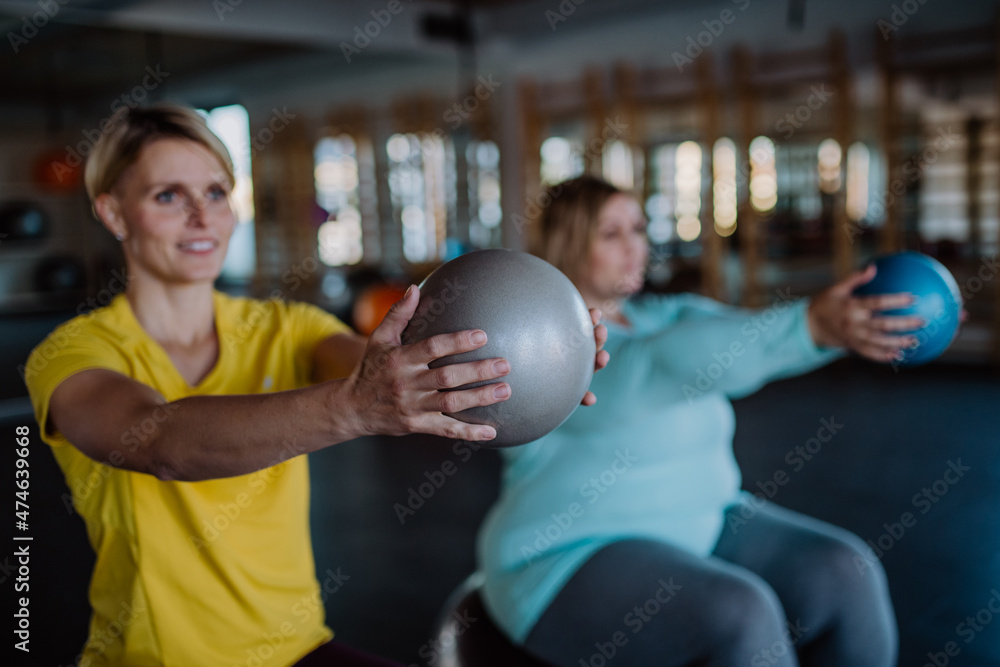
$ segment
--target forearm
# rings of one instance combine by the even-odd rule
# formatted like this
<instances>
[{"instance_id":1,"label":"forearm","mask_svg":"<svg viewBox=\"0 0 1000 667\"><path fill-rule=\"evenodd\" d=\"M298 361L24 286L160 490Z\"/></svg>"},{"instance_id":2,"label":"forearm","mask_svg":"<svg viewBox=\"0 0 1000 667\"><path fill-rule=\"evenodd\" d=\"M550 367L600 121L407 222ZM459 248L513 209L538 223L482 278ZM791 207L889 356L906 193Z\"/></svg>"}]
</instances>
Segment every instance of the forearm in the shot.
<instances>
[{"instance_id":1,"label":"forearm","mask_svg":"<svg viewBox=\"0 0 1000 667\"><path fill-rule=\"evenodd\" d=\"M707 385L730 396L737 396L749 393L770 381L808 371L833 359L835 354L819 349L810 334L807 316L807 301L778 304L762 311L746 312L745 318L714 323L718 330L697 332L703 327L694 327L688 332L690 341L696 339L702 343L698 353L687 355L674 369L694 388Z\"/></svg>"},{"instance_id":2,"label":"forearm","mask_svg":"<svg viewBox=\"0 0 1000 667\"><path fill-rule=\"evenodd\" d=\"M805 316L806 303L802 302L775 305L763 311L742 311L742 317L727 316L683 320L646 339L635 341L631 356L635 358L634 368L647 376L644 383L658 399L668 401L696 397L710 391L735 396L750 393L769 381L809 370L834 358L835 354L818 349L809 334Z\"/></svg>"},{"instance_id":3,"label":"forearm","mask_svg":"<svg viewBox=\"0 0 1000 667\"><path fill-rule=\"evenodd\" d=\"M306 388L268 394L224 396L197 396L181 399L162 407L166 416L150 436L133 428L133 448L143 448L139 453L149 472L164 480L194 481L242 475L266 468L298 455L305 454L355 437L354 417L344 396L345 381L332 381Z\"/></svg>"}]
</instances>

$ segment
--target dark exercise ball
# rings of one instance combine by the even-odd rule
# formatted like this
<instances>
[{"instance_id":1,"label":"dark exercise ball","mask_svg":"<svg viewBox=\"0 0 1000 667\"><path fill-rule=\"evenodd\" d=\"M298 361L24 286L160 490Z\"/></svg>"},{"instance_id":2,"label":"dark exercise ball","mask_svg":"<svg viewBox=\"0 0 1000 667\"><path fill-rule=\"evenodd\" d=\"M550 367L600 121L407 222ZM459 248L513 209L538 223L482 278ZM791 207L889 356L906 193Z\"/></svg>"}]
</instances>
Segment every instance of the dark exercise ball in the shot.
<instances>
[{"instance_id":1,"label":"dark exercise ball","mask_svg":"<svg viewBox=\"0 0 1000 667\"><path fill-rule=\"evenodd\" d=\"M487 333L488 343L477 350L436 360L431 367L503 356L510 362L511 372L503 378L511 387L511 398L493 405L464 410L450 416L469 423L494 425L498 435L486 445L496 447L509 447L536 440L561 425L578 406L591 382L596 351L591 318L582 297L568 278L548 262L526 253L500 249L469 252L439 267L422 283L419 307L401 337L405 345L439 334L479 328ZM486 382L466 385L460 389L480 386Z\"/></svg>"},{"instance_id":2,"label":"dark exercise ball","mask_svg":"<svg viewBox=\"0 0 1000 667\"><path fill-rule=\"evenodd\" d=\"M36 204L30 202L16 201L0 205L0 240L37 240L46 237L49 226L48 219L44 211Z\"/></svg>"},{"instance_id":3,"label":"dark exercise ball","mask_svg":"<svg viewBox=\"0 0 1000 667\"><path fill-rule=\"evenodd\" d=\"M62 292L83 289L86 285L86 270L80 259L74 256L59 255L47 257L38 263L35 272L35 280L38 290L44 292Z\"/></svg>"},{"instance_id":4,"label":"dark exercise ball","mask_svg":"<svg viewBox=\"0 0 1000 667\"><path fill-rule=\"evenodd\" d=\"M898 293L912 293L916 298L916 302L908 307L886 311L881 314L891 316L917 316L925 319L926 325L920 329L901 333L912 334L918 339L918 348L904 350L904 357L898 364L914 366L926 363L940 356L949 346L959 325L962 300L959 288L952 274L938 261L928 256L914 252L903 252L877 258L875 262L877 274L873 280L855 290L855 295L874 295Z\"/></svg>"}]
</instances>

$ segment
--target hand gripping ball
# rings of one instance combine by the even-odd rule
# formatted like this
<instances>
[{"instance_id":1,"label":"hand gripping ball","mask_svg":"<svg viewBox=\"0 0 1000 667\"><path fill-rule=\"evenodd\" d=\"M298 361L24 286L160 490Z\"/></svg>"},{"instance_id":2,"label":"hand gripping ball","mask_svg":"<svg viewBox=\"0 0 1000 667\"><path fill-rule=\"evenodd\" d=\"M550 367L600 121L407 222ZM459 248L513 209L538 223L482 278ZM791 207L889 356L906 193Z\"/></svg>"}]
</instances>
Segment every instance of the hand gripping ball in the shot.
<instances>
[{"instance_id":1,"label":"hand gripping ball","mask_svg":"<svg viewBox=\"0 0 1000 667\"><path fill-rule=\"evenodd\" d=\"M904 252L877 258L875 262L877 273L873 280L855 290L855 295L872 295L911 292L916 298L916 303L903 308L885 311L881 314L892 316L917 316L925 319L926 325L918 330L898 333L910 333L918 339L918 347L904 351L903 365L920 365L935 359L945 351L950 344L959 325L962 300L959 288L952 274L937 260L917 252Z\"/></svg>"},{"instance_id":2,"label":"hand gripping ball","mask_svg":"<svg viewBox=\"0 0 1000 667\"><path fill-rule=\"evenodd\" d=\"M593 373L596 350L592 323L585 302L570 280L552 265L534 255L503 249L490 249L465 254L437 268L420 286L421 294L417 310L401 337L404 344L411 344L437 334L480 328L487 333L488 343L477 350L436 360L431 367L496 357L507 358L512 371L502 379L512 387L510 399L489 406L467 409L449 416L469 423L494 425L498 435L486 445L496 447L516 446L538 439L563 423L580 403L589 386ZM468 384L458 389L470 388L497 381Z\"/></svg>"}]
</instances>

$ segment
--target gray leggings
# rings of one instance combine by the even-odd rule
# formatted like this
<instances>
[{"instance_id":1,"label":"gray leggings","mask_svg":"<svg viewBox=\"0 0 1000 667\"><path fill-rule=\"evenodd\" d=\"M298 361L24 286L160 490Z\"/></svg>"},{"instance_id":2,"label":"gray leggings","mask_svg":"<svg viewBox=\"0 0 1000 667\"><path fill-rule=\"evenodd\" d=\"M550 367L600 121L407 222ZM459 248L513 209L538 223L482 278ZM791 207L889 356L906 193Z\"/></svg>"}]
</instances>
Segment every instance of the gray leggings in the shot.
<instances>
[{"instance_id":1,"label":"gray leggings","mask_svg":"<svg viewBox=\"0 0 1000 667\"><path fill-rule=\"evenodd\" d=\"M883 569L862 555L865 545L852 533L769 503L760 508L735 506L727 511L727 523L712 555L704 559L662 542L633 539L617 542L599 551L572 577L540 618L525 642L525 649L552 664L569 667L669 667L685 665L763 667L827 666L884 667L895 665L898 643L895 619Z\"/></svg>"}]
</instances>

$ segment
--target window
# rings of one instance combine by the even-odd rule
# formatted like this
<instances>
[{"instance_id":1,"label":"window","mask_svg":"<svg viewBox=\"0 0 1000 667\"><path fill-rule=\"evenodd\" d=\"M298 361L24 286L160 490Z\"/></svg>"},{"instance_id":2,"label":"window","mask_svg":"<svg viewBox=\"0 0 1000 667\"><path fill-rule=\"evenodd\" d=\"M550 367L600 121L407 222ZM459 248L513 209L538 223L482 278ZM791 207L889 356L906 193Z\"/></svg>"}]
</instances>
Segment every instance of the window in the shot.
<instances>
[{"instance_id":1,"label":"window","mask_svg":"<svg viewBox=\"0 0 1000 667\"><path fill-rule=\"evenodd\" d=\"M389 162L388 180L394 220L401 227L404 259L413 263L434 261L441 256L448 229L448 220L455 220L455 167L454 150L450 140L435 134L393 134L385 144Z\"/></svg>"},{"instance_id":2,"label":"window","mask_svg":"<svg viewBox=\"0 0 1000 667\"><path fill-rule=\"evenodd\" d=\"M252 277L256 269L256 249L255 245L253 189L251 163L249 117L245 108L239 104L214 108L208 112L203 111L209 128L220 138L228 150L233 161L236 182L231 197L231 203L237 220L237 224L229 243L221 274L222 279L231 282L246 282Z\"/></svg>"},{"instance_id":3,"label":"window","mask_svg":"<svg viewBox=\"0 0 1000 667\"><path fill-rule=\"evenodd\" d=\"M541 178L543 185L552 185L583 174L584 170L584 153L582 140L571 140L561 136L551 136L541 144Z\"/></svg>"},{"instance_id":4,"label":"window","mask_svg":"<svg viewBox=\"0 0 1000 667\"><path fill-rule=\"evenodd\" d=\"M768 145L762 142L758 147L756 156L751 150L751 185L756 173L762 180L764 190L754 206L763 213L778 212L788 226L784 233L795 234L806 228L814 228L824 216L832 211L830 198L823 196L835 194L841 187L841 167L842 155L840 145L833 139L826 139L818 144L814 141L790 142L783 143L775 148L773 161L769 158ZM772 166L776 185L772 200L767 196Z\"/></svg>"},{"instance_id":5,"label":"window","mask_svg":"<svg viewBox=\"0 0 1000 667\"><path fill-rule=\"evenodd\" d=\"M465 152L468 172L469 224L469 239L475 247L482 248L495 247L500 245L499 228L502 217L499 162L500 158L499 149L495 143L488 141L470 141Z\"/></svg>"},{"instance_id":6,"label":"window","mask_svg":"<svg viewBox=\"0 0 1000 667\"><path fill-rule=\"evenodd\" d=\"M908 157L903 166L903 179L905 183L919 182L917 228L920 240L931 243L950 242L959 244L969 242L971 227L968 215L969 193L967 187L969 142L972 138L967 131L959 130L957 139L944 144L936 143L939 121L946 120L966 129L962 109L950 105L925 115L921 129L920 144L921 150Z\"/></svg>"},{"instance_id":7,"label":"window","mask_svg":"<svg viewBox=\"0 0 1000 667\"><path fill-rule=\"evenodd\" d=\"M322 138L317 144L314 151L314 176L317 205L326 213L326 221L321 224L317 232L320 260L330 266L354 265L360 262L363 256L363 239L358 148L354 139L347 135Z\"/></svg>"}]
</instances>

